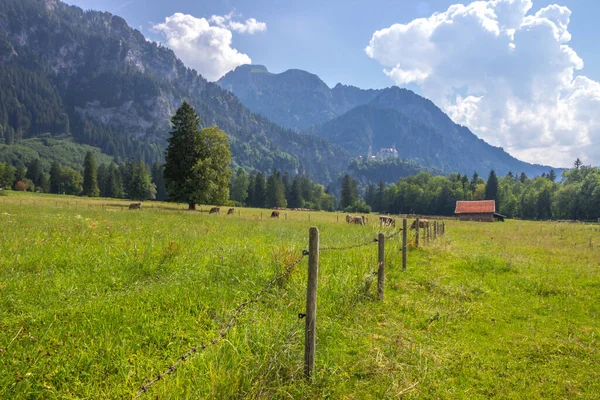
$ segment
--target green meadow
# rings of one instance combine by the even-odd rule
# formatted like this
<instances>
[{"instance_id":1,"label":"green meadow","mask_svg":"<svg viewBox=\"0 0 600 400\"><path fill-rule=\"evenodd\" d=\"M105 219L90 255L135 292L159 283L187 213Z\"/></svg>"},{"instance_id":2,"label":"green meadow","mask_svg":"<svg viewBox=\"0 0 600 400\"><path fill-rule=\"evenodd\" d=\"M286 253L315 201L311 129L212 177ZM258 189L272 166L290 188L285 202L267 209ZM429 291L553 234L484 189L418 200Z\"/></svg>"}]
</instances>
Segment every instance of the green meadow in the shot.
<instances>
[{"instance_id":1,"label":"green meadow","mask_svg":"<svg viewBox=\"0 0 600 400\"><path fill-rule=\"evenodd\" d=\"M406 398L468 399L600 398L600 226L507 220L504 224L447 221L445 236L409 249L407 271L401 271L401 234L386 241L386 300L378 302L376 292L377 244L343 251L323 251L320 256L317 319L316 369L311 382L303 377L304 321L297 318L305 309L307 256L257 301L246 307L224 339L195 354L139 397L150 399L308 399L381 399ZM143 384L163 372L190 348L216 339L238 305L251 298L307 249L309 226L319 227L321 246L345 246L373 240L381 229L374 214L366 226L346 225L343 214L281 211L280 219L269 219L270 210L237 209L234 215L184 211L185 205L146 202L141 211L127 209L128 201L10 193L0 197L0 399L112 399L135 398Z\"/></svg>"}]
</instances>

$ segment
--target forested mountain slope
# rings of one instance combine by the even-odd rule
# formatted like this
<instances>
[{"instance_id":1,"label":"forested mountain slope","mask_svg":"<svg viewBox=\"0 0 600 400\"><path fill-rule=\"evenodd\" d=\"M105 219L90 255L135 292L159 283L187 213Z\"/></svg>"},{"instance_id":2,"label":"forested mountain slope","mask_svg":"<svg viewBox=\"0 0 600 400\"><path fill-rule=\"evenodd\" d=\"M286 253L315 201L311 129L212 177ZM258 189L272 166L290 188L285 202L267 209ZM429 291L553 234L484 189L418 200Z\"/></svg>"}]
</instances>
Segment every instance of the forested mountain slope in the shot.
<instances>
[{"instance_id":1,"label":"forested mountain slope","mask_svg":"<svg viewBox=\"0 0 600 400\"><path fill-rule=\"evenodd\" d=\"M275 167L284 170L303 170L321 181L329 181L346 167L349 157L343 150L337 149L324 139L304 135L279 127L260 115L253 114L231 93L206 80L194 71L186 68L171 50L146 40L140 32L129 27L123 19L108 13L83 10L56 0L3 0L0 5L0 138L6 145L46 133L58 135L71 134L77 142L100 147L103 152L121 159L132 157L151 162L162 159L171 116L184 99L190 102L199 114L203 126L217 125L228 133L235 163L249 169L270 170Z\"/></svg>"}]
</instances>

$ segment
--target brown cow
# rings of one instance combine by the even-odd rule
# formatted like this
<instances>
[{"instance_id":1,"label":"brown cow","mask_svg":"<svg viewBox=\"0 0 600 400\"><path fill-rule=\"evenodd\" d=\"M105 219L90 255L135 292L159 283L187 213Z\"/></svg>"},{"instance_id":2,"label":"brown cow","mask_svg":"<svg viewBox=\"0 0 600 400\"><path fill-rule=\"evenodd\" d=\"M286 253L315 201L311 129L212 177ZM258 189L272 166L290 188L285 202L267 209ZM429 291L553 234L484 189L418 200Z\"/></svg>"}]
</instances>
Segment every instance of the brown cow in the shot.
<instances>
[{"instance_id":1,"label":"brown cow","mask_svg":"<svg viewBox=\"0 0 600 400\"><path fill-rule=\"evenodd\" d=\"M141 210L142 204L141 202L136 202L138 203L132 203L129 205L129 209L132 210L136 209Z\"/></svg>"},{"instance_id":2,"label":"brown cow","mask_svg":"<svg viewBox=\"0 0 600 400\"><path fill-rule=\"evenodd\" d=\"M279 218L279 211L275 211L277 210L273 211L272 212L270 218Z\"/></svg>"},{"instance_id":3,"label":"brown cow","mask_svg":"<svg viewBox=\"0 0 600 400\"><path fill-rule=\"evenodd\" d=\"M229 208L227 215L235 214L234 213L235 209L233 208Z\"/></svg>"},{"instance_id":4,"label":"brown cow","mask_svg":"<svg viewBox=\"0 0 600 400\"><path fill-rule=\"evenodd\" d=\"M353 217L350 215L346 215L346 222L348 223L352 223L353 221Z\"/></svg>"},{"instance_id":5,"label":"brown cow","mask_svg":"<svg viewBox=\"0 0 600 400\"><path fill-rule=\"evenodd\" d=\"M365 225L365 217L363 216L355 216L353 219L354 224L361 225Z\"/></svg>"},{"instance_id":6,"label":"brown cow","mask_svg":"<svg viewBox=\"0 0 600 400\"><path fill-rule=\"evenodd\" d=\"M419 228L425 228L428 223L428 220L426 219L420 219L419 222ZM417 220L414 220L410 228L411 229L416 229L416 226Z\"/></svg>"},{"instance_id":7,"label":"brown cow","mask_svg":"<svg viewBox=\"0 0 600 400\"><path fill-rule=\"evenodd\" d=\"M383 226L388 226L395 227L395 221L393 218L385 216L381 216L379 217L380 221L380 225Z\"/></svg>"},{"instance_id":8,"label":"brown cow","mask_svg":"<svg viewBox=\"0 0 600 400\"><path fill-rule=\"evenodd\" d=\"M209 214L220 214L220 207L214 207L210 209Z\"/></svg>"}]
</instances>

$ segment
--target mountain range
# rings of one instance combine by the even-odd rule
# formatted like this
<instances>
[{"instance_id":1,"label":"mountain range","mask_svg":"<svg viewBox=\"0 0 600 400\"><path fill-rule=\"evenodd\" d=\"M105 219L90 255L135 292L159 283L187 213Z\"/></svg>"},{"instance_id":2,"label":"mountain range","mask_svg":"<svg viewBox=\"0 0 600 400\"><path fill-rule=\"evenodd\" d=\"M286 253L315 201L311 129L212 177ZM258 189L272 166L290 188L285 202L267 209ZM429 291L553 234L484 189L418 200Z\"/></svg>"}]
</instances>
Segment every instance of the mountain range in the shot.
<instances>
[{"instance_id":1,"label":"mountain range","mask_svg":"<svg viewBox=\"0 0 600 400\"><path fill-rule=\"evenodd\" d=\"M456 124L440 109L433 103L409 90L396 87L376 90L365 90L340 84L330 88L316 75L301 70L290 70L278 74L270 73L264 66L243 65L228 73L217 82L223 87L232 91L248 108L287 128L294 129L325 138L344 149L354 157L366 155L370 146L375 154L379 149L395 146L399 157L412 160L425 167L443 171L470 174L477 170L480 174L486 174L493 169L499 174L503 175L510 171L521 172L534 176L547 172L552 167L525 163L513 157L501 148L492 146L476 136L466 127Z\"/></svg>"},{"instance_id":2,"label":"mountain range","mask_svg":"<svg viewBox=\"0 0 600 400\"><path fill-rule=\"evenodd\" d=\"M320 181L331 181L347 166L349 155L324 139L299 133L276 125L264 117L249 111L232 93L205 79L195 71L187 68L170 49L148 40L138 31L129 27L123 19L106 12L89 11L54 0L1 0L0 5L0 109L1 139L7 144L48 133L58 135L70 134L78 142L99 147L103 152L121 159L133 157L150 162L163 160L170 118L184 100L193 105L205 126L217 125L228 133L235 166L265 171L275 168L288 171L304 171Z\"/></svg>"},{"instance_id":3,"label":"mountain range","mask_svg":"<svg viewBox=\"0 0 600 400\"><path fill-rule=\"evenodd\" d=\"M106 12L86 11L57 0L1 0L0 6L0 154L10 154L12 161L31 138L54 138L53 147L64 137L70 147L74 142L97 147L104 153L120 160L133 157L150 163L163 160L170 118L183 101L188 101L196 110L203 126L217 125L229 134L234 166L267 172L274 168L292 172L305 172L319 182L328 183L338 179L356 157L367 155L369 145L374 151L394 145L405 162L401 171L421 170L485 174L493 168L501 175L509 171L538 175L551 168L521 162L499 148L488 145L464 127L454 123L432 102L408 90L396 88L369 90L339 84L331 89L316 75L300 70L291 70L278 74L270 73L265 66L243 65L227 74L216 83L209 82L195 71L186 67L170 49L149 40L119 17ZM31 151L23 153L23 157L35 157Z\"/></svg>"}]
</instances>

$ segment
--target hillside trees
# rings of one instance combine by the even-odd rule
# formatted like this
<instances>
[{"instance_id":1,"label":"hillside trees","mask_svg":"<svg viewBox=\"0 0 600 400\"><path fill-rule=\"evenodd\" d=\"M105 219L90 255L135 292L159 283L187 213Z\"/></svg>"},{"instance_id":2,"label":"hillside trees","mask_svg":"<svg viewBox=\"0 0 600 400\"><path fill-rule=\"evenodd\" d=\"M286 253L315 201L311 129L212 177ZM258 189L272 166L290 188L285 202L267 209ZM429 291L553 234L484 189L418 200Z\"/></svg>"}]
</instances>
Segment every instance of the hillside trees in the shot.
<instances>
[{"instance_id":1,"label":"hillside trees","mask_svg":"<svg viewBox=\"0 0 600 400\"><path fill-rule=\"evenodd\" d=\"M228 198L231 173L229 166L231 155L229 144L226 134L217 127L206 128L199 130L199 118L192 106L185 101L171 119L172 129L167 148L164 176L170 199L187 203L190 210L195 210L196 203L213 204L223 204Z\"/></svg>"}]
</instances>

